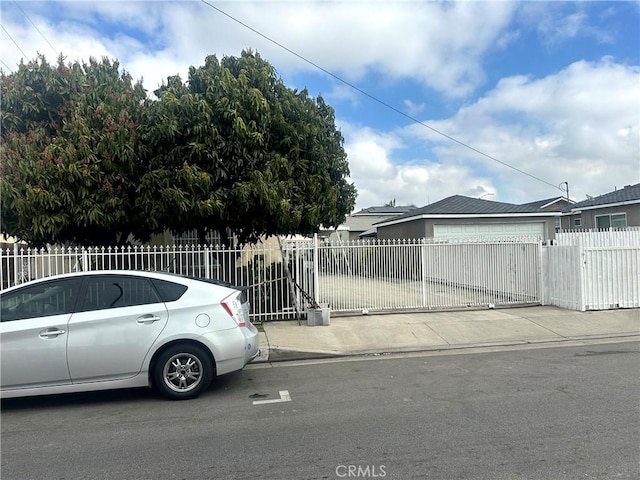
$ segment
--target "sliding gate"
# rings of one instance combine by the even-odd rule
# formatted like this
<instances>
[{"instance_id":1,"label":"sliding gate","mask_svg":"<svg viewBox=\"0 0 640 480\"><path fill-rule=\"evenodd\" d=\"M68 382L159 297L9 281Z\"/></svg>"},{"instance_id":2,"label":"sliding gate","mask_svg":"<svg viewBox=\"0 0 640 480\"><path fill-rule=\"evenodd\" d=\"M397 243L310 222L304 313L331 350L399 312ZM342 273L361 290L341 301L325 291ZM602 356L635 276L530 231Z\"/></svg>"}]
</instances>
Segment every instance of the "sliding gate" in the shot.
<instances>
[{"instance_id":1,"label":"sliding gate","mask_svg":"<svg viewBox=\"0 0 640 480\"><path fill-rule=\"evenodd\" d=\"M406 241L389 241L341 243L316 242L285 244L285 250L291 261L291 270L297 284L319 302L328 304L333 312L390 311L408 309L425 310L536 304L541 304L540 242L536 241L431 242L424 240Z\"/></svg>"}]
</instances>

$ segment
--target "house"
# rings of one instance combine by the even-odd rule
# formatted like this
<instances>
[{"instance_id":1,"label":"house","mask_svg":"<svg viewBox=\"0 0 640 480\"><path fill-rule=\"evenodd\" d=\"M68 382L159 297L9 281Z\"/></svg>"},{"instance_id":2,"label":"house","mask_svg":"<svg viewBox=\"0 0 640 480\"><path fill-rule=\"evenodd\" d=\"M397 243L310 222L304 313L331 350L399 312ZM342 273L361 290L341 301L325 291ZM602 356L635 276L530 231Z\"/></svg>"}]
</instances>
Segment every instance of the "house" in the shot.
<instances>
[{"instance_id":1,"label":"house","mask_svg":"<svg viewBox=\"0 0 640 480\"><path fill-rule=\"evenodd\" d=\"M374 224L406 213L416 209L416 206L376 206L363 209L346 217L345 222L335 230L326 231L322 233L333 240L347 241L351 241L369 237L375 237L376 231Z\"/></svg>"},{"instance_id":2,"label":"house","mask_svg":"<svg viewBox=\"0 0 640 480\"><path fill-rule=\"evenodd\" d=\"M523 206L532 207L544 210L556 211L559 210L566 210L573 202L569 200L569 202L566 197L555 197L547 199L541 200L520 205ZM555 216L555 228L556 232L562 230L561 216Z\"/></svg>"},{"instance_id":3,"label":"house","mask_svg":"<svg viewBox=\"0 0 640 480\"><path fill-rule=\"evenodd\" d=\"M562 220L562 230L568 230L601 229L635 227L640 227L640 183L633 185L628 185L621 189L617 190L573 204L566 210Z\"/></svg>"},{"instance_id":4,"label":"house","mask_svg":"<svg viewBox=\"0 0 640 480\"><path fill-rule=\"evenodd\" d=\"M488 239L511 238L518 236L534 236L543 240L553 239L563 210L569 204L563 196L519 205L475 198L459 195L454 195L429 205L415 209L393 218L376 223L377 236L380 239L420 238L449 239Z\"/></svg>"}]
</instances>

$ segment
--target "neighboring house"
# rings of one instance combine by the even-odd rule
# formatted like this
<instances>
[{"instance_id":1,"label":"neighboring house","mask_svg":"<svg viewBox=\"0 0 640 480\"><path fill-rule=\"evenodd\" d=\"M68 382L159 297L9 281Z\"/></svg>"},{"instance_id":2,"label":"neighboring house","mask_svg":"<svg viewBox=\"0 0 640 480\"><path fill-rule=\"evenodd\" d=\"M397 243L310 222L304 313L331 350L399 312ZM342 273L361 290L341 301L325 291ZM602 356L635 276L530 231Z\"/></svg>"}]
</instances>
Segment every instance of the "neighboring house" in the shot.
<instances>
[{"instance_id":1,"label":"neighboring house","mask_svg":"<svg viewBox=\"0 0 640 480\"><path fill-rule=\"evenodd\" d=\"M345 222L336 229L322 232L326 236L333 240L347 241L351 241L369 237L375 237L376 231L374 224L406 213L418 208L414 206L376 206L363 209L346 217Z\"/></svg>"},{"instance_id":2,"label":"neighboring house","mask_svg":"<svg viewBox=\"0 0 640 480\"><path fill-rule=\"evenodd\" d=\"M426 238L443 239L489 239L510 238L518 236L534 236L544 240L553 239L563 210L568 204L565 198L560 197L519 205L474 198L458 195L454 195L429 205L415 209L396 217L375 224L378 239Z\"/></svg>"},{"instance_id":3,"label":"neighboring house","mask_svg":"<svg viewBox=\"0 0 640 480\"><path fill-rule=\"evenodd\" d=\"M567 201L566 197L555 197L551 198L520 205L526 207L534 207L543 210L548 210L552 211L565 210L574 202ZM560 231L562 228L561 216L557 216L555 219L555 228L556 232Z\"/></svg>"},{"instance_id":4,"label":"neighboring house","mask_svg":"<svg viewBox=\"0 0 640 480\"><path fill-rule=\"evenodd\" d=\"M9 248L13 248L14 245L22 243L18 241L14 238L14 237L2 235L0 237L0 248L4 249Z\"/></svg>"},{"instance_id":5,"label":"neighboring house","mask_svg":"<svg viewBox=\"0 0 640 480\"><path fill-rule=\"evenodd\" d=\"M569 230L602 229L615 228L640 227L640 183L626 186L622 189L617 190L573 204L562 218L562 230Z\"/></svg>"},{"instance_id":6,"label":"neighboring house","mask_svg":"<svg viewBox=\"0 0 640 480\"><path fill-rule=\"evenodd\" d=\"M556 211L564 209L570 204L565 197L553 197L551 198L519 205L522 207L531 207L539 210L543 210Z\"/></svg>"},{"instance_id":7,"label":"neighboring house","mask_svg":"<svg viewBox=\"0 0 640 480\"><path fill-rule=\"evenodd\" d=\"M156 234L152 235L149 241L144 244L148 246L166 246L170 245L181 246L190 246L202 244L196 230L192 230L178 234L174 234L169 231L166 231L160 234ZM207 231L204 244L209 245L221 245L222 241L221 234L217 231ZM238 245L238 240L229 229L228 234L232 245ZM136 242L131 239L131 243L137 244L140 242Z\"/></svg>"}]
</instances>

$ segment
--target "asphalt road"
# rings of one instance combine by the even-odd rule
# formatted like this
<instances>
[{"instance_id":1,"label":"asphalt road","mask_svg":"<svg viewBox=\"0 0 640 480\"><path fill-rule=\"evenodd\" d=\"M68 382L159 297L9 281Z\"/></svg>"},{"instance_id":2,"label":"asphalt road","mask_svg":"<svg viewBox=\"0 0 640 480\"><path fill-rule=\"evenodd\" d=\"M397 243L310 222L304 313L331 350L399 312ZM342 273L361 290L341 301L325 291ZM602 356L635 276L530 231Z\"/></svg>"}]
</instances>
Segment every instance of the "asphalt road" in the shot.
<instances>
[{"instance_id":1,"label":"asphalt road","mask_svg":"<svg viewBox=\"0 0 640 480\"><path fill-rule=\"evenodd\" d=\"M125 391L3 401L1 421L1 475L3 480L160 479L321 479L349 478L428 479L579 479L640 478L640 347L638 342L460 355L390 357L340 361L255 366L224 378L198 399L182 402L166 402L146 390ZM292 401L253 404L267 400L287 399L287 393Z\"/></svg>"}]
</instances>

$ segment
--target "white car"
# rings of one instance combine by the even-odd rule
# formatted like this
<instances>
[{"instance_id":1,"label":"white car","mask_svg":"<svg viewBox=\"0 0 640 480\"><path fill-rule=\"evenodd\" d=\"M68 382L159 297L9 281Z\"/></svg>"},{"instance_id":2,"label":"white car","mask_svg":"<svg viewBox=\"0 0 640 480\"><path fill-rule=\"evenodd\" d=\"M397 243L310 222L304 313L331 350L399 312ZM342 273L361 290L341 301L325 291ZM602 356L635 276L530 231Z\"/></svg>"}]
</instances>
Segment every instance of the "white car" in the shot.
<instances>
[{"instance_id":1,"label":"white car","mask_svg":"<svg viewBox=\"0 0 640 480\"><path fill-rule=\"evenodd\" d=\"M163 395L172 399L188 399L196 396L209 386L214 376L240 370L258 354L258 332L249 320L249 307L243 290L222 285L214 281L190 278L164 273L121 270L85 272L54 276L18 285L0 292L0 313L1 397L5 398L147 386L153 386Z\"/></svg>"}]
</instances>

